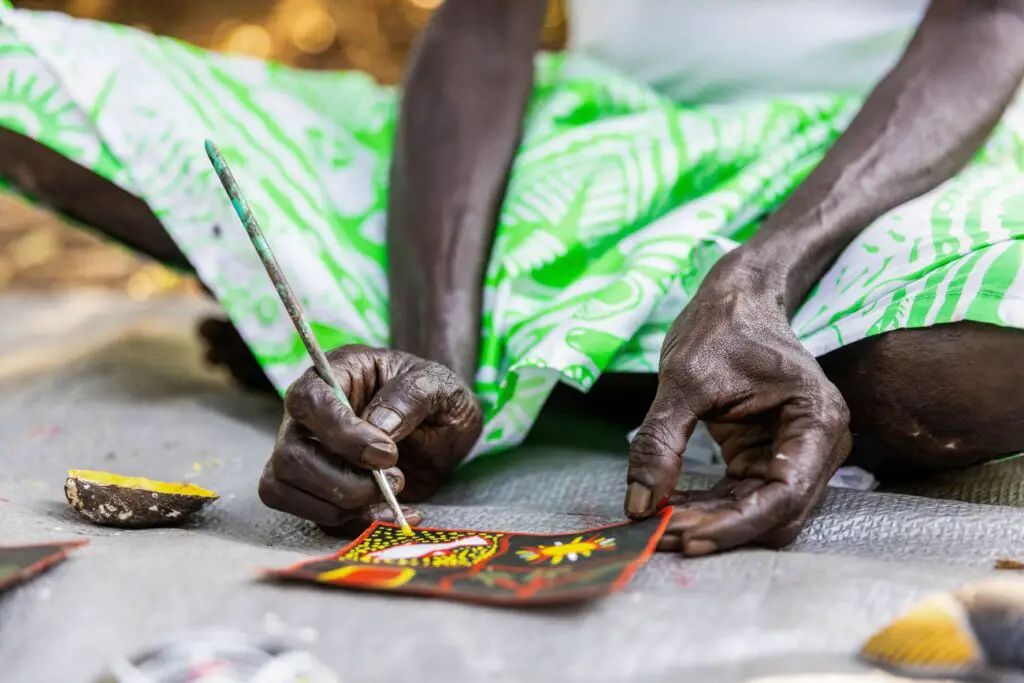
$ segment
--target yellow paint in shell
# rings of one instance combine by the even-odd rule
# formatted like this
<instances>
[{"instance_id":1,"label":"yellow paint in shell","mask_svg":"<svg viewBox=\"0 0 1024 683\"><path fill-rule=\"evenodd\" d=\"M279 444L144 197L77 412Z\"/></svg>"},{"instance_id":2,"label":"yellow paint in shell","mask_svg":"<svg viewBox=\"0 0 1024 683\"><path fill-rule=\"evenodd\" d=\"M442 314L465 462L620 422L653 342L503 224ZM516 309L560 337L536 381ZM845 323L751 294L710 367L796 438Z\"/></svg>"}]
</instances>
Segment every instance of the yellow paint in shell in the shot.
<instances>
[{"instance_id":1,"label":"yellow paint in shell","mask_svg":"<svg viewBox=\"0 0 1024 683\"><path fill-rule=\"evenodd\" d=\"M963 606L951 596L941 595L923 602L876 634L863 646L862 655L868 659L881 664L893 666L905 671L961 670L982 661L981 653L973 635L966 622Z\"/></svg>"},{"instance_id":2,"label":"yellow paint in shell","mask_svg":"<svg viewBox=\"0 0 1024 683\"><path fill-rule=\"evenodd\" d=\"M84 485L92 484L100 486L111 486L162 494L215 498L219 497L217 493L190 483L173 483L157 481L142 477L124 476L106 472L87 470L68 470L68 477Z\"/></svg>"}]
</instances>

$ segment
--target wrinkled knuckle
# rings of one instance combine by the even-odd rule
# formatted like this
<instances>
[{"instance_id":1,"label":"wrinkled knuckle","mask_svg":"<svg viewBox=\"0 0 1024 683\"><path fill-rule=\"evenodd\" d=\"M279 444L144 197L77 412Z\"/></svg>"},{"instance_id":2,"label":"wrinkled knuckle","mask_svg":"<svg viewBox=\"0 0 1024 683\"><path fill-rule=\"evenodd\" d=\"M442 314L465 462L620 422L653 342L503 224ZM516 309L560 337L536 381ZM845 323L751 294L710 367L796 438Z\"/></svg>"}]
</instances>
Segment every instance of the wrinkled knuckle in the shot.
<instances>
[{"instance_id":1,"label":"wrinkled knuckle","mask_svg":"<svg viewBox=\"0 0 1024 683\"><path fill-rule=\"evenodd\" d=\"M823 425L827 430L834 431L844 429L849 425L850 415L848 405L836 387L829 385L822 390L817 402Z\"/></svg>"},{"instance_id":2,"label":"wrinkled knuckle","mask_svg":"<svg viewBox=\"0 0 1024 683\"><path fill-rule=\"evenodd\" d=\"M457 374L445 366L435 363L430 369L428 374L431 378L432 385L436 391L447 396L456 396L465 393L472 395L472 390L461 380Z\"/></svg>"},{"instance_id":3,"label":"wrinkled knuckle","mask_svg":"<svg viewBox=\"0 0 1024 683\"><path fill-rule=\"evenodd\" d=\"M475 429L478 437L480 431L482 431L483 415L483 409L481 404L477 397L470 392L460 393L460 399L458 403L458 409L459 423L465 425L469 429Z\"/></svg>"},{"instance_id":4,"label":"wrinkled knuckle","mask_svg":"<svg viewBox=\"0 0 1024 683\"><path fill-rule=\"evenodd\" d=\"M312 377L308 369L300 378L291 384L287 390L284 397L285 411L294 419L303 423L312 413L316 395Z\"/></svg>"},{"instance_id":5,"label":"wrinkled knuckle","mask_svg":"<svg viewBox=\"0 0 1024 683\"><path fill-rule=\"evenodd\" d=\"M833 415L837 426L844 429L848 427L851 419L851 415L849 407L842 395L837 390L834 398L833 409Z\"/></svg>"},{"instance_id":6,"label":"wrinkled knuckle","mask_svg":"<svg viewBox=\"0 0 1024 683\"><path fill-rule=\"evenodd\" d=\"M372 362L372 357L373 349L367 346L358 344L339 346L335 348L325 354L333 370L337 372L342 372L350 370L353 366L357 366L362 362Z\"/></svg>"},{"instance_id":7,"label":"wrinkled knuckle","mask_svg":"<svg viewBox=\"0 0 1024 683\"><path fill-rule=\"evenodd\" d=\"M326 352L326 356L331 363L343 361L355 352L358 352L362 347L359 345L341 345L343 346L336 347Z\"/></svg>"},{"instance_id":8,"label":"wrinkled knuckle","mask_svg":"<svg viewBox=\"0 0 1024 683\"><path fill-rule=\"evenodd\" d=\"M635 436L630 445L629 460L631 466L646 466L657 463L662 460L676 456L672 448L673 439L663 426L648 426L641 429Z\"/></svg>"},{"instance_id":9,"label":"wrinkled knuckle","mask_svg":"<svg viewBox=\"0 0 1024 683\"><path fill-rule=\"evenodd\" d=\"M671 388L681 390L688 389L696 383L701 373L698 364L690 358L677 359L664 363L660 371L659 381Z\"/></svg>"},{"instance_id":10,"label":"wrinkled knuckle","mask_svg":"<svg viewBox=\"0 0 1024 683\"><path fill-rule=\"evenodd\" d=\"M279 481L284 482L293 482L297 480L305 467L303 455L299 449L293 446L288 445L284 445L277 448L274 452L271 459L274 477Z\"/></svg>"},{"instance_id":11,"label":"wrinkled knuckle","mask_svg":"<svg viewBox=\"0 0 1024 683\"><path fill-rule=\"evenodd\" d=\"M824 411L818 409L814 409L803 418L800 424L804 430L803 439L821 440L822 436L831 434L835 431L833 419Z\"/></svg>"},{"instance_id":12,"label":"wrinkled knuckle","mask_svg":"<svg viewBox=\"0 0 1024 683\"><path fill-rule=\"evenodd\" d=\"M436 361L422 360L420 366L423 372L439 378L446 378L454 375L453 371L445 365Z\"/></svg>"},{"instance_id":13,"label":"wrinkled knuckle","mask_svg":"<svg viewBox=\"0 0 1024 683\"><path fill-rule=\"evenodd\" d=\"M806 401L812 404L819 402L827 391L826 380L820 377L820 373L814 372L808 372L802 369L791 374L796 375L790 378L788 387L795 397L801 397Z\"/></svg>"},{"instance_id":14,"label":"wrinkled knuckle","mask_svg":"<svg viewBox=\"0 0 1024 683\"><path fill-rule=\"evenodd\" d=\"M443 393L444 406L460 421L469 424L483 420L483 409L479 399L471 388L453 375L451 379L445 382Z\"/></svg>"},{"instance_id":15,"label":"wrinkled knuckle","mask_svg":"<svg viewBox=\"0 0 1024 683\"><path fill-rule=\"evenodd\" d=\"M423 403L431 400L439 391L443 385L438 376L437 373L424 371L411 374L403 385L403 395L405 399L411 403L416 404Z\"/></svg>"},{"instance_id":16,"label":"wrinkled knuckle","mask_svg":"<svg viewBox=\"0 0 1024 683\"><path fill-rule=\"evenodd\" d=\"M807 428L828 433L839 431L847 426L849 421L849 410L842 396L833 386L817 384L809 387L800 393L796 403L802 407Z\"/></svg>"},{"instance_id":17,"label":"wrinkled knuckle","mask_svg":"<svg viewBox=\"0 0 1024 683\"><path fill-rule=\"evenodd\" d=\"M306 393L305 399L301 403L300 413L305 420L292 413L293 418L300 422L305 422L309 427L309 422L320 424L331 424L334 420L339 405L334 397L327 389L324 383L323 385Z\"/></svg>"}]
</instances>

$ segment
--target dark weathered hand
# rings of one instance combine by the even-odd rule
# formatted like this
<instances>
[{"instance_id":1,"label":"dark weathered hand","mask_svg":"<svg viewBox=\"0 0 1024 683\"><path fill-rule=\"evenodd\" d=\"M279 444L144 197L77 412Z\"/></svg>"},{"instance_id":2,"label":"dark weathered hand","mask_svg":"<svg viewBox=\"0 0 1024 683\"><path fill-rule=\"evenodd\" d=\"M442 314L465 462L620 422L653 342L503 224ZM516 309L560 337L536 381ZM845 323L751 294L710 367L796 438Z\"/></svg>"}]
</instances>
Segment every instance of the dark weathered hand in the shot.
<instances>
[{"instance_id":1,"label":"dark weathered hand","mask_svg":"<svg viewBox=\"0 0 1024 683\"><path fill-rule=\"evenodd\" d=\"M702 555L747 544L781 547L794 540L822 495L830 477L850 452L849 413L842 397L792 332L779 297L739 290L725 281L706 284L675 322L663 346L657 394L650 411L631 444L626 511L633 518L649 516L666 496L675 510L660 548L690 555ZM709 491L674 491L687 441L700 419L706 422L727 463L727 476Z\"/></svg>"},{"instance_id":2,"label":"dark weathered hand","mask_svg":"<svg viewBox=\"0 0 1024 683\"><path fill-rule=\"evenodd\" d=\"M482 430L482 413L475 395L448 368L403 352L350 345L327 353L336 378L353 407L349 411L334 397L329 386L310 369L289 388L285 398L285 414L272 455L264 470L259 487L260 497L267 506L313 521L322 527L349 532L374 520L394 521L367 468L383 468L401 501L420 501L434 492L471 450ZM410 525L423 521L419 511L404 509Z\"/></svg>"}]
</instances>

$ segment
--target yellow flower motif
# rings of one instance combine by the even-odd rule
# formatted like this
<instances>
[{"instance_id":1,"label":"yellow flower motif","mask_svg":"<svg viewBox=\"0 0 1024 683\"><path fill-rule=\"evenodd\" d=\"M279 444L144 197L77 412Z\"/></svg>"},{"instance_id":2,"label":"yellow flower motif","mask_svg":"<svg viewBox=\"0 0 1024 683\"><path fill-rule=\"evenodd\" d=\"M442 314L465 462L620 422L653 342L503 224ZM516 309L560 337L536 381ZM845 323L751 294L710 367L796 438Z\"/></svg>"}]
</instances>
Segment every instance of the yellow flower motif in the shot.
<instances>
[{"instance_id":1,"label":"yellow flower motif","mask_svg":"<svg viewBox=\"0 0 1024 683\"><path fill-rule=\"evenodd\" d=\"M551 545L539 545L518 550L516 554L522 559L530 563L548 562L552 565L558 565L564 560L575 562L582 558L588 558L595 552L603 550L610 550L615 548L615 539L595 535L585 540L581 535L569 542L556 541Z\"/></svg>"}]
</instances>

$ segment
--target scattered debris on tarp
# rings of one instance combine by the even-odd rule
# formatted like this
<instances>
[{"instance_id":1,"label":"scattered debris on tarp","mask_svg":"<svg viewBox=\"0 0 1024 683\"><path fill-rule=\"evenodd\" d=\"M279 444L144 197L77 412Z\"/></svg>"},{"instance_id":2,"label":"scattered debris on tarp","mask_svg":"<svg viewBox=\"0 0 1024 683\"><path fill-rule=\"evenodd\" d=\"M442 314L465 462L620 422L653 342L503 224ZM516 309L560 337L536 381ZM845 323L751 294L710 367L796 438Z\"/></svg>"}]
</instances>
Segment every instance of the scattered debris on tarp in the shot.
<instances>
[{"instance_id":1,"label":"scattered debris on tarp","mask_svg":"<svg viewBox=\"0 0 1024 683\"><path fill-rule=\"evenodd\" d=\"M258 638L230 631L208 631L174 637L146 650L131 658L121 658L114 660L94 683L225 683L237 681L259 681L263 683L340 683L340 679L311 654L280 638L262 637Z\"/></svg>"},{"instance_id":2,"label":"scattered debris on tarp","mask_svg":"<svg viewBox=\"0 0 1024 683\"><path fill-rule=\"evenodd\" d=\"M1024 562L1012 559L1004 558L999 558L994 563L993 568L999 570L1024 570Z\"/></svg>"}]
</instances>

